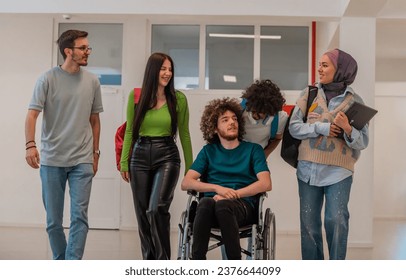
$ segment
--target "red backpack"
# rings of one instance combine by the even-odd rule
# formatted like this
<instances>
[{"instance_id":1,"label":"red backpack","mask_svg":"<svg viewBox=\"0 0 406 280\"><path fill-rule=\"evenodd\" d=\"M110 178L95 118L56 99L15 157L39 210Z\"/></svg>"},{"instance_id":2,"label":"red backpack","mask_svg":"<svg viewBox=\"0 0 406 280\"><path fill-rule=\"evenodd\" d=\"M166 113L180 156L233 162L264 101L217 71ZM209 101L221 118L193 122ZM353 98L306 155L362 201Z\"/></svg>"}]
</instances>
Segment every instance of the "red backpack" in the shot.
<instances>
[{"instance_id":1,"label":"red backpack","mask_svg":"<svg viewBox=\"0 0 406 280\"><path fill-rule=\"evenodd\" d=\"M120 163L122 150L124 139L126 127L126 122L123 123L123 124L119 126L116 132L115 137L115 143L116 161L116 165L119 172L121 169ZM141 92L141 88L134 88L134 104L138 104Z\"/></svg>"}]
</instances>

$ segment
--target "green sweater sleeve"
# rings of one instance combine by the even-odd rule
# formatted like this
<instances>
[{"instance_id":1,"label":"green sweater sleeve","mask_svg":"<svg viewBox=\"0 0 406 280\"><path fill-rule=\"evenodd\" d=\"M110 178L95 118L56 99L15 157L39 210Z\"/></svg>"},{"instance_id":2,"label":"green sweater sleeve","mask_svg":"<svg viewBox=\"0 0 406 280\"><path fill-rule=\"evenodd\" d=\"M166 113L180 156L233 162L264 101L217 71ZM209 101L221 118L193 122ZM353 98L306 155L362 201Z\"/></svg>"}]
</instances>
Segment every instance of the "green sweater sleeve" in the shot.
<instances>
[{"instance_id":1,"label":"green sweater sleeve","mask_svg":"<svg viewBox=\"0 0 406 280\"><path fill-rule=\"evenodd\" d=\"M177 104L177 111L178 125L179 137L181 141L182 148L184 156L185 166L185 173L187 172L191 165L193 161L193 157L191 140L189 128L189 112L187 100L186 96L182 92L178 91L176 92ZM127 121L122 152L121 157L120 166L121 164L121 172L129 171L129 160L132 141L132 130L134 115L134 91L132 90L129 94L127 106L127 110L126 121Z\"/></svg>"},{"instance_id":2,"label":"green sweater sleeve","mask_svg":"<svg viewBox=\"0 0 406 280\"><path fill-rule=\"evenodd\" d=\"M178 91L176 93L178 110L177 111L178 127L179 135L183 151L185 164L185 174L189 169L193 161L193 157L191 140L189 128L189 112L187 100L186 96L182 92Z\"/></svg>"},{"instance_id":3,"label":"green sweater sleeve","mask_svg":"<svg viewBox=\"0 0 406 280\"><path fill-rule=\"evenodd\" d=\"M129 160L130 152L132 141L132 130L134 115L134 90L132 90L129 94L127 108L126 122L127 120L126 128L123 145L121 156L120 164L121 168L121 172L129 171Z\"/></svg>"}]
</instances>

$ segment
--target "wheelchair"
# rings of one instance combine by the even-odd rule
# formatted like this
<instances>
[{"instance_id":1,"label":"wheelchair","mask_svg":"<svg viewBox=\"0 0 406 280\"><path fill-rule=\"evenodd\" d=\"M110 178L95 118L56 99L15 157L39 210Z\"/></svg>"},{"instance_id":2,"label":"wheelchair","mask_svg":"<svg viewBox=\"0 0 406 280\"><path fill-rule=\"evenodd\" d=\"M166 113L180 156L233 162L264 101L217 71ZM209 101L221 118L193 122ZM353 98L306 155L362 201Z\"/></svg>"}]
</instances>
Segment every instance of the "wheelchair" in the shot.
<instances>
[{"instance_id":1,"label":"wheelchair","mask_svg":"<svg viewBox=\"0 0 406 280\"><path fill-rule=\"evenodd\" d=\"M248 257L254 260L275 260L276 230L275 214L268 207L263 214L263 202L267 194L265 193L257 194L258 198L258 220L256 224L248 225L239 228L239 232L240 240L246 238L252 238L251 247L246 249L241 246L241 252ZM185 260L192 259L193 233L193 224L199 199L203 195L194 191L188 191L188 195L189 195L186 206L186 210L182 212L178 226L178 251L177 260ZM220 229L212 227L210 235L211 236L208 251L210 251L223 245Z\"/></svg>"}]
</instances>

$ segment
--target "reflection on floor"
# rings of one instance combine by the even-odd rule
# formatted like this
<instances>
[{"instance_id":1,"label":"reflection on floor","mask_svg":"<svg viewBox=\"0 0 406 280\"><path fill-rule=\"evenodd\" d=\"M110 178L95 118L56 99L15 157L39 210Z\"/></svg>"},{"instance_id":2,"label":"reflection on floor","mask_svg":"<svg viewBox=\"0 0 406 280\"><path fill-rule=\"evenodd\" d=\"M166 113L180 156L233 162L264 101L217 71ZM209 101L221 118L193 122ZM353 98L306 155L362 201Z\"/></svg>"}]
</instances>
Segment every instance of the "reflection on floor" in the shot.
<instances>
[{"instance_id":1,"label":"reflection on floor","mask_svg":"<svg viewBox=\"0 0 406 280\"><path fill-rule=\"evenodd\" d=\"M374 223L374 246L371 248L361 248L349 247L347 255L347 259L358 260L406 260L406 220L376 220ZM84 258L88 260L128 260L141 259L138 232L131 230L90 230L88 237ZM0 227L0 260L44 260L51 259L51 254L46 233L43 228ZM276 244L276 258L282 260L296 260L300 259L300 239L298 235L278 234ZM178 233L174 231L171 237L172 247L172 258L175 259L177 254L177 243ZM218 249L207 254L209 259L221 259L220 254Z\"/></svg>"}]
</instances>

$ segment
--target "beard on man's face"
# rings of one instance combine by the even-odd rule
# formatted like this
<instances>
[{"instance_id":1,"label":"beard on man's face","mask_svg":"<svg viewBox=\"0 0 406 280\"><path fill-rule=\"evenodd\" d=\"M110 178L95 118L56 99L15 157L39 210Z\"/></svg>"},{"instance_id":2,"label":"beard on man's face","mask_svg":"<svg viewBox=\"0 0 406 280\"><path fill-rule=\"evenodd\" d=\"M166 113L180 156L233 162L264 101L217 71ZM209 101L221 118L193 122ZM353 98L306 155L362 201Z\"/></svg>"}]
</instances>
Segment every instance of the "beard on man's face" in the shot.
<instances>
[{"instance_id":1,"label":"beard on man's face","mask_svg":"<svg viewBox=\"0 0 406 280\"><path fill-rule=\"evenodd\" d=\"M238 131L237 129L235 133L228 133L221 130L220 130L216 133L218 133L219 137L226 139L224 140L232 141L238 138Z\"/></svg>"},{"instance_id":2,"label":"beard on man's face","mask_svg":"<svg viewBox=\"0 0 406 280\"><path fill-rule=\"evenodd\" d=\"M72 58L72 60L78 64L80 66L87 66L88 64L88 60L87 62L88 57L87 56L85 57L86 56L73 55Z\"/></svg>"}]
</instances>

